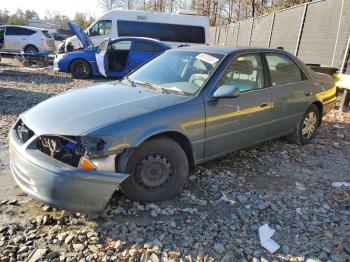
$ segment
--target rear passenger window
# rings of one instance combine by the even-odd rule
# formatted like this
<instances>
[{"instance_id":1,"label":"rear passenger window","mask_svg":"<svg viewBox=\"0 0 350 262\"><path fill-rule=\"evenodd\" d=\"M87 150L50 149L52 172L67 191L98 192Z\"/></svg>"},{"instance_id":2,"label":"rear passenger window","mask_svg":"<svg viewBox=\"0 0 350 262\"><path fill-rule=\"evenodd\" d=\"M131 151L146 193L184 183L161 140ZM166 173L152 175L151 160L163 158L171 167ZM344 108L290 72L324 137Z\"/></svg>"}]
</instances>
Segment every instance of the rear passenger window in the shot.
<instances>
[{"instance_id":1,"label":"rear passenger window","mask_svg":"<svg viewBox=\"0 0 350 262\"><path fill-rule=\"evenodd\" d=\"M47 38L52 38L52 37L47 30L43 30L42 32L45 36Z\"/></svg>"},{"instance_id":2,"label":"rear passenger window","mask_svg":"<svg viewBox=\"0 0 350 262\"><path fill-rule=\"evenodd\" d=\"M163 51L163 48L158 45L154 43L144 42L140 41L136 41L134 45L134 50L137 52L148 52L152 53L159 52Z\"/></svg>"},{"instance_id":3,"label":"rear passenger window","mask_svg":"<svg viewBox=\"0 0 350 262\"><path fill-rule=\"evenodd\" d=\"M271 77L271 81L273 86L285 84L301 81L306 79L299 66L294 63L290 58L283 54L279 54L268 53L266 56L267 61L270 72Z\"/></svg>"},{"instance_id":4,"label":"rear passenger window","mask_svg":"<svg viewBox=\"0 0 350 262\"><path fill-rule=\"evenodd\" d=\"M6 28L6 35L31 35L36 33L36 31L29 29L20 27L16 27L10 26Z\"/></svg>"},{"instance_id":5,"label":"rear passenger window","mask_svg":"<svg viewBox=\"0 0 350 262\"><path fill-rule=\"evenodd\" d=\"M261 60L260 55L256 54L249 54L247 55L243 55L236 58L231 62L223 74L219 81L219 85L232 85L238 87L240 90L240 92L244 92L252 90L259 89L264 87L264 79L263 68Z\"/></svg>"}]
</instances>

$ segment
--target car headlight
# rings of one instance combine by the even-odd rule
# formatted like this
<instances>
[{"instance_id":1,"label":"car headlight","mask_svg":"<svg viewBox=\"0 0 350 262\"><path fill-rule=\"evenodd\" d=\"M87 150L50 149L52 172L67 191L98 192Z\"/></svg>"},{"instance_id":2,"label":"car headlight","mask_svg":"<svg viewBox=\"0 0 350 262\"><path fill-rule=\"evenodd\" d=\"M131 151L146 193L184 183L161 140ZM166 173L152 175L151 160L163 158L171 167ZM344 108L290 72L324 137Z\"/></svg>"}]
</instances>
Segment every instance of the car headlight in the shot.
<instances>
[{"instance_id":1,"label":"car headlight","mask_svg":"<svg viewBox=\"0 0 350 262\"><path fill-rule=\"evenodd\" d=\"M99 138L83 137L81 137L80 140L81 145L86 151L86 155L91 156L97 156L101 155L105 147L105 143L106 144L104 140Z\"/></svg>"}]
</instances>

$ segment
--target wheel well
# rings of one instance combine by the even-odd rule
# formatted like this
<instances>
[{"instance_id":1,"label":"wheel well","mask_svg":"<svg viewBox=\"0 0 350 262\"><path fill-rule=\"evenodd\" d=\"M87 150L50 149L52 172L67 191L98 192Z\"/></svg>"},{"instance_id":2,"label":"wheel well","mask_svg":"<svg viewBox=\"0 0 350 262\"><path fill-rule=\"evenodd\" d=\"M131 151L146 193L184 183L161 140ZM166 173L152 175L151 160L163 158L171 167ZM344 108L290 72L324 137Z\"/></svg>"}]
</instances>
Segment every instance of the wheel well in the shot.
<instances>
[{"instance_id":1,"label":"wheel well","mask_svg":"<svg viewBox=\"0 0 350 262\"><path fill-rule=\"evenodd\" d=\"M315 105L319 110L320 115L319 118L319 125L321 125L323 112L323 104L319 101L317 101L312 104Z\"/></svg>"},{"instance_id":2,"label":"wheel well","mask_svg":"<svg viewBox=\"0 0 350 262\"><path fill-rule=\"evenodd\" d=\"M37 47L33 44L26 44L28 45L24 46L23 51L28 47L30 46L34 47L38 50L39 50L38 47Z\"/></svg>"},{"instance_id":3,"label":"wheel well","mask_svg":"<svg viewBox=\"0 0 350 262\"><path fill-rule=\"evenodd\" d=\"M152 139L159 137L168 137L172 139L180 145L186 154L187 158L189 162L190 169L194 170L193 169L195 168L195 161L192 147L191 143L187 137L182 134L178 132L172 131L168 131L170 132L166 132L158 134L157 134L148 138L147 140Z\"/></svg>"},{"instance_id":4,"label":"wheel well","mask_svg":"<svg viewBox=\"0 0 350 262\"><path fill-rule=\"evenodd\" d=\"M91 74L92 72L92 68L90 64L87 60L80 58L76 58L74 59L69 63L68 68L68 69L71 74L71 64L76 61L83 61L87 63L90 69Z\"/></svg>"}]
</instances>

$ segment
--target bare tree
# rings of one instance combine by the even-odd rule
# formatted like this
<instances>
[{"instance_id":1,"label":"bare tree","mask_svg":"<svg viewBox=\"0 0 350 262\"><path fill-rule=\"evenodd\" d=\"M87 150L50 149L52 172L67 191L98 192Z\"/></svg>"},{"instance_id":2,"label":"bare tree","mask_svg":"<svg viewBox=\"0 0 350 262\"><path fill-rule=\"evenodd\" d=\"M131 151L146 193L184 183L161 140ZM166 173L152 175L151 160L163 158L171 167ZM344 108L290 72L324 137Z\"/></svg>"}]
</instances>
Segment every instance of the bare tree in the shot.
<instances>
[{"instance_id":1,"label":"bare tree","mask_svg":"<svg viewBox=\"0 0 350 262\"><path fill-rule=\"evenodd\" d=\"M220 25L226 25L241 20L262 15L271 12L296 5L313 1L311 0L97 0L99 5L103 9L106 11L116 8L131 10L144 10L164 12L174 12L180 9L192 9L197 11L199 15L208 16L211 26Z\"/></svg>"},{"instance_id":2,"label":"bare tree","mask_svg":"<svg viewBox=\"0 0 350 262\"><path fill-rule=\"evenodd\" d=\"M98 3L101 8L105 11L109 11L117 7L117 0L98 0Z\"/></svg>"}]
</instances>

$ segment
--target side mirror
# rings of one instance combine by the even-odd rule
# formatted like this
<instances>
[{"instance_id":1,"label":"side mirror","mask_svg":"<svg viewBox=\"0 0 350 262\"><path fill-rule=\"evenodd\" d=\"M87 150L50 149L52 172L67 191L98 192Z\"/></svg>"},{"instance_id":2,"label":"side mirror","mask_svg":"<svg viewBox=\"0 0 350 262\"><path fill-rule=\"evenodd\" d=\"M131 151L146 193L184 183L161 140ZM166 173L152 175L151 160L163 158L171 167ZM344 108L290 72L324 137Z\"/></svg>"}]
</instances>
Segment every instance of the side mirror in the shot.
<instances>
[{"instance_id":1,"label":"side mirror","mask_svg":"<svg viewBox=\"0 0 350 262\"><path fill-rule=\"evenodd\" d=\"M222 85L221 87L220 85L214 93L213 96L213 98L217 99L220 98L234 98L239 96L240 95L240 91L238 87L231 85Z\"/></svg>"}]
</instances>

